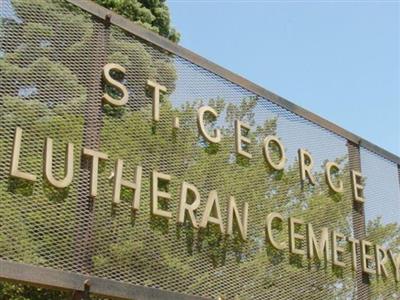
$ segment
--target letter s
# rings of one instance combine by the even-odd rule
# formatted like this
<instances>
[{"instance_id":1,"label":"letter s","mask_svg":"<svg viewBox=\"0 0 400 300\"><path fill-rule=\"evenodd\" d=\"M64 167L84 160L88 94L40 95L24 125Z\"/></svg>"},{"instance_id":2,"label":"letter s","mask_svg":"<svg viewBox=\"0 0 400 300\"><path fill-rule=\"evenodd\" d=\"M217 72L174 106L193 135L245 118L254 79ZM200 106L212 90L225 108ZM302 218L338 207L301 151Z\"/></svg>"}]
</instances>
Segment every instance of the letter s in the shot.
<instances>
[{"instance_id":1,"label":"letter s","mask_svg":"<svg viewBox=\"0 0 400 300\"><path fill-rule=\"evenodd\" d=\"M106 85L107 84L111 85L122 93L122 98L118 100L113 98L109 94L105 93L104 92L103 98L102 98L104 102L109 104L113 106L122 106L126 104L128 100L128 91L124 85L116 80L112 78L110 74L111 70L116 70L125 74L126 72L125 68L117 64L112 63L106 64L103 69L103 74Z\"/></svg>"}]
</instances>

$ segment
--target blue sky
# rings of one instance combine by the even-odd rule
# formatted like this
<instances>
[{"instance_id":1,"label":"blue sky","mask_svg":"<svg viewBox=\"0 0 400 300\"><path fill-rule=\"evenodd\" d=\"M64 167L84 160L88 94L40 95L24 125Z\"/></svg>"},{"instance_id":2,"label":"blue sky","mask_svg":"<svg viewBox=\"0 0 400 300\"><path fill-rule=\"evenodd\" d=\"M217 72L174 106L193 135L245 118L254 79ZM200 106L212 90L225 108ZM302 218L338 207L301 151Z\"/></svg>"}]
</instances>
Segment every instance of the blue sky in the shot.
<instances>
[{"instance_id":1,"label":"blue sky","mask_svg":"<svg viewBox=\"0 0 400 300\"><path fill-rule=\"evenodd\" d=\"M329 120L400 156L400 1L234 1L204 1L200 0L192 1L168 0L173 24L182 34L181 45L246 78Z\"/></svg>"}]
</instances>

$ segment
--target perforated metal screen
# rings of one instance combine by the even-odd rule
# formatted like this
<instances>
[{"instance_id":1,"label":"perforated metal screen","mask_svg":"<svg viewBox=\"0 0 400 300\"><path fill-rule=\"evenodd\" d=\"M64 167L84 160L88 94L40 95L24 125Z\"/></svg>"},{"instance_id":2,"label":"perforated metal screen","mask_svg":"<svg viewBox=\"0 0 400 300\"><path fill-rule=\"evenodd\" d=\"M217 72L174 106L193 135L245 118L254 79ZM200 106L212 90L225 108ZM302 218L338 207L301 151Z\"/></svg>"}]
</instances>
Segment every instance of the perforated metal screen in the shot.
<instances>
[{"instance_id":1,"label":"perforated metal screen","mask_svg":"<svg viewBox=\"0 0 400 300\"><path fill-rule=\"evenodd\" d=\"M365 204L365 218L367 239L379 244L382 244L389 248L393 248L399 250L399 243L400 203L400 198L399 169L396 164L364 148L360 148L361 160L361 166L365 180L365 197L369 200ZM395 299L400 297L396 284L392 281L382 282L378 285L379 280L374 276L371 281L373 287L371 290L371 298L389 299L393 298Z\"/></svg>"},{"instance_id":2,"label":"perforated metal screen","mask_svg":"<svg viewBox=\"0 0 400 300\"><path fill-rule=\"evenodd\" d=\"M31 0L1 1L0 95L0 257L5 260L35 265L191 295L228 299L308 299L399 298L393 278L386 282L374 280L365 288L356 283L360 276L347 267L340 272L328 264L290 257L288 251L276 252L266 246L264 227L266 214L279 211L284 217L295 216L313 224L317 233L324 226L350 236L362 237L366 234L375 234L371 239L397 251L399 246L399 215L400 197L397 165L365 150L361 150L361 168L366 178L366 217L355 221L349 173L349 146L347 140L183 58L156 47L63 1ZM213 226L199 231L186 224L180 226L175 223L181 181L190 182L198 188L201 196L200 213L204 210L208 192L217 190L224 221L229 196L234 196L240 209L245 201L249 203L249 239L243 243L237 235L226 237L218 233ZM126 67L124 82L129 91L129 102L124 108L116 108L102 104L102 71L104 64L113 62ZM131 209L131 191L122 191L123 201L117 206L112 206L112 175L115 159L124 159L124 178L133 178L136 166L143 166L140 210L134 214ZM64 189L54 189L43 178L43 149L46 136L54 139L54 174L59 178L64 176L65 144L74 143L74 177L71 185ZM150 174L154 169L172 176L169 189L172 199L162 207L173 213L171 221L150 216ZM205 103L213 107L220 113L216 125L222 130L223 138L217 150L199 139L196 121L196 109ZM276 134L285 146L287 161L284 172L277 173L267 169L262 154L262 139L269 134ZM24 171L37 175L36 183L10 178L9 172L14 132L17 126L23 129L20 165ZM234 146L234 119L239 119L251 125L251 160L237 159ZM90 164L80 154L82 147L98 150L108 154L108 160L100 162L97 198L89 198ZM299 148L307 149L314 157L316 185L301 185L297 154ZM324 164L327 160L339 162L345 191L341 197L331 193L325 182ZM166 86L168 90L161 103L160 122L152 123L152 99L146 85L148 78ZM179 116L180 129L172 130L172 119ZM343 259L350 266L350 253L346 252ZM279 236L287 240L285 228Z\"/></svg>"}]
</instances>

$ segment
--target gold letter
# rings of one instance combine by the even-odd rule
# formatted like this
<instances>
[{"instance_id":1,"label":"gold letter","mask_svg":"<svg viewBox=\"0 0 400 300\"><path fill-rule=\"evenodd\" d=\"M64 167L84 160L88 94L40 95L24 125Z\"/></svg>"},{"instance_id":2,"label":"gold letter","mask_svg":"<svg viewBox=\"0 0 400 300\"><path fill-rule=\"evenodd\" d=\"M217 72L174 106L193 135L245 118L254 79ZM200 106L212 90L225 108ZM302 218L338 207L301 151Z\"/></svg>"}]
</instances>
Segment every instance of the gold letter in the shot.
<instances>
[{"instance_id":1,"label":"gold letter","mask_svg":"<svg viewBox=\"0 0 400 300\"><path fill-rule=\"evenodd\" d=\"M167 91L166 87L159 84L153 81L149 80L147 80L147 85L153 89L152 99L153 117L153 121L154 121L158 122L160 118L160 91L165 93Z\"/></svg>"},{"instance_id":2,"label":"gold letter","mask_svg":"<svg viewBox=\"0 0 400 300\"><path fill-rule=\"evenodd\" d=\"M202 220L199 227L206 228L208 223L212 223L218 225L221 233L224 233L224 228L221 216L221 214L218 200L217 191L213 190L209 194L205 209L204 211ZM212 213L215 216L211 216Z\"/></svg>"},{"instance_id":3,"label":"gold letter","mask_svg":"<svg viewBox=\"0 0 400 300\"><path fill-rule=\"evenodd\" d=\"M181 194L180 201L178 209L178 215L177 222L181 224L184 223L185 217L185 212L187 211L189 215L192 225L194 228L198 228L198 226L194 212L195 211L196 211L200 204L200 195L196 187L193 185L186 182L183 182L181 186ZM191 204L187 203L188 194L188 190L190 190L194 196L194 200Z\"/></svg>"},{"instance_id":4,"label":"gold letter","mask_svg":"<svg viewBox=\"0 0 400 300\"><path fill-rule=\"evenodd\" d=\"M400 281L400 256L399 254L395 256L391 250L388 250L390 260L393 266L395 274L395 281L398 282Z\"/></svg>"},{"instance_id":5,"label":"gold letter","mask_svg":"<svg viewBox=\"0 0 400 300\"><path fill-rule=\"evenodd\" d=\"M233 233L233 219L235 216L236 223L238 227L240 235L243 240L247 239L248 209L248 203L244 201L243 208L243 219L241 223L240 218L238 210L233 196L231 196L228 205L228 211L227 234L230 235Z\"/></svg>"},{"instance_id":6,"label":"gold letter","mask_svg":"<svg viewBox=\"0 0 400 300\"><path fill-rule=\"evenodd\" d=\"M341 254L343 259L343 254L345 250L345 249L337 244L338 243L338 239L339 237L339 241L343 241L345 238L346 237L342 234L335 231L333 231L331 232L332 244L332 263L334 266L341 267L345 267L345 263L343 261L339 260L339 255L337 254Z\"/></svg>"},{"instance_id":7,"label":"gold letter","mask_svg":"<svg viewBox=\"0 0 400 300\"><path fill-rule=\"evenodd\" d=\"M250 126L247 125L238 120L235 120L235 140L236 152L241 155L250 159L253 156L248 152L242 149L242 143L246 144L244 145L248 145L252 142L251 141L248 137L243 136L241 132L242 128L246 129L248 133L250 130Z\"/></svg>"},{"instance_id":8,"label":"gold letter","mask_svg":"<svg viewBox=\"0 0 400 300\"><path fill-rule=\"evenodd\" d=\"M21 148L22 130L20 127L16 127L14 137L13 147L12 154L11 162L10 175L11 177L24 179L30 181L36 181L36 176L32 174L31 174L18 170L19 165L19 161Z\"/></svg>"},{"instance_id":9,"label":"gold letter","mask_svg":"<svg viewBox=\"0 0 400 300\"><path fill-rule=\"evenodd\" d=\"M158 208L158 202L159 198L165 199L163 200L165 201L170 200L171 196L168 192L162 191L161 192L158 188L159 179L160 179L165 182L169 182L171 180L171 176L166 174L160 173L156 171L152 171L151 190L151 211L152 215L159 216L167 218L171 218L173 213Z\"/></svg>"},{"instance_id":10,"label":"gold letter","mask_svg":"<svg viewBox=\"0 0 400 300\"><path fill-rule=\"evenodd\" d=\"M283 170L286 160L284 149L283 145L282 144L277 137L270 135L264 139L263 146L263 151L264 157L269 166L275 170ZM272 158L271 157L269 149L269 145L272 141L273 142L278 146L280 153L281 157L278 163L273 162Z\"/></svg>"},{"instance_id":11,"label":"gold letter","mask_svg":"<svg viewBox=\"0 0 400 300\"><path fill-rule=\"evenodd\" d=\"M67 154L67 159L65 162L65 175L64 179L60 180L55 179L52 173L52 167L53 163L52 159L53 153L53 140L50 138L46 138L44 158L45 164L45 177L49 183L53 186L57 188L64 188L71 184L73 177L73 144L68 142L66 150Z\"/></svg>"},{"instance_id":12,"label":"gold letter","mask_svg":"<svg viewBox=\"0 0 400 300\"><path fill-rule=\"evenodd\" d=\"M269 214L268 215L266 219L266 237L267 241L271 244L271 246L278 250L283 250L286 246L286 244L282 242L279 243L277 242L273 239L272 230L272 224L275 219L280 221L278 222L282 223L283 222L283 218L281 214L274 212L273 212Z\"/></svg>"},{"instance_id":13,"label":"gold letter","mask_svg":"<svg viewBox=\"0 0 400 300\"><path fill-rule=\"evenodd\" d=\"M120 106L125 105L128 101L128 91L125 86L121 83L112 78L110 74L111 70L116 70L125 74L126 72L125 68L117 64L111 63L108 64L103 67L103 75L105 80L107 84L111 85L122 93L122 97L120 100L116 100L106 93L104 93L103 97L103 101L113 106Z\"/></svg>"},{"instance_id":14,"label":"gold letter","mask_svg":"<svg viewBox=\"0 0 400 300\"><path fill-rule=\"evenodd\" d=\"M307 230L307 240L308 256L309 260L314 258L314 253L315 253L318 260L322 260L323 256L326 261L327 261L328 257L328 249L329 235L328 230L325 226L321 228L321 233L320 242L318 243L317 239L315 236L311 223L308 223L306 228Z\"/></svg>"},{"instance_id":15,"label":"gold letter","mask_svg":"<svg viewBox=\"0 0 400 300\"><path fill-rule=\"evenodd\" d=\"M355 201L363 203L365 200L363 197L363 196L362 192L364 188L362 184L361 183L362 179L362 175L361 173L354 170L351 170L351 175L353 192L353 196Z\"/></svg>"},{"instance_id":16,"label":"gold letter","mask_svg":"<svg viewBox=\"0 0 400 300\"><path fill-rule=\"evenodd\" d=\"M98 168L99 160L101 159L105 160L108 159L108 155L97 151L85 148L83 150L83 155L87 156L92 157L91 166L91 177L90 192L90 196L92 197L96 197L97 195L97 188Z\"/></svg>"},{"instance_id":17,"label":"gold letter","mask_svg":"<svg viewBox=\"0 0 400 300\"><path fill-rule=\"evenodd\" d=\"M295 228L296 230L296 225L303 225L304 223L302 220L291 217L289 217L289 250L292 254L303 255L305 254L305 251L296 247L296 241L302 241L305 239L303 234L296 233Z\"/></svg>"},{"instance_id":18,"label":"gold letter","mask_svg":"<svg viewBox=\"0 0 400 300\"><path fill-rule=\"evenodd\" d=\"M369 262L372 262L374 258L372 255L368 254L368 250L372 247L372 243L368 241L364 240L361 240L360 244L361 252L361 264L362 270L363 272L372 274L376 272L371 268L369 268Z\"/></svg>"},{"instance_id":19,"label":"gold letter","mask_svg":"<svg viewBox=\"0 0 400 300\"><path fill-rule=\"evenodd\" d=\"M214 129L214 137L210 136L206 131L204 124L204 116L205 112L206 112L210 113L213 117L217 118L218 115L216 111L212 108L208 106L203 106L198 109L197 116L197 120L198 128L200 133L205 139L207 141L211 143L219 143L221 140L221 134L219 129Z\"/></svg>"},{"instance_id":20,"label":"gold letter","mask_svg":"<svg viewBox=\"0 0 400 300\"><path fill-rule=\"evenodd\" d=\"M336 171L339 171L339 166L334 162L330 162L328 161L325 166L325 174L327 183L330 189L334 192L338 193L342 193L343 191L343 183L340 179L338 182L338 186L335 186L332 181L331 174L331 169L336 169Z\"/></svg>"},{"instance_id":21,"label":"gold letter","mask_svg":"<svg viewBox=\"0 0 400 300\"><path fill-rule=\"evenodd\" d=\"M306 179L307 176L309 178L309 182L313 185L315 185L315 180L312 174L313 162L313 160L310 154L310 153L303 149L299 149L298 152L299 157L299 161L301 177L303 183ZM308 164L305 163L309 162L308 163Z\"/></svg>"},{"instance_id":22,"label":"gold letter","mask_svg":"<svg viewBox=\"0 0 400 300\"><path fill-rule=\"evenodd\" d=\"M118 158L115 164L113 191L113 200L112 198L113 203L118 204L121 202L120 197L121 190L121 186L123 186L132 189L134 192L132 203L132 210L139 210L140 202L141 187L142 167L137 165L135 173L135 178L134 182L129 181L122 178L123 164L123 160Z\"/></svg>"},{"instance_id":23,"label":"gold letter","mask_svg":"<svg viewBox=\"0 0 400 300\"><path fill-rule=\"evenodd\" d=\"M376 270L376 274L379 276L383 275L384 277L388 277L388 273L386 269L385 264L387 261L387 254L386 250L381 247L381 246L376 244L375 247L375 254ZM382 253L382 257L381 255Z\"/></svg>"}]
</instances>

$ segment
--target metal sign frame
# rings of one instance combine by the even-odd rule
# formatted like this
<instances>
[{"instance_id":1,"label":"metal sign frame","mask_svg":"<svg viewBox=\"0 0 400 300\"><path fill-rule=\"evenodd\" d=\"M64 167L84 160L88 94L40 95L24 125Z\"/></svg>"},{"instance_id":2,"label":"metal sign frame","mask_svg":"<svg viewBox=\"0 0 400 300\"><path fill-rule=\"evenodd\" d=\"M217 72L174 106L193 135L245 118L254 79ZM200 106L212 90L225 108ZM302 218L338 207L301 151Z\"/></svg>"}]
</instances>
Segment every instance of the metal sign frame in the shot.
<instances>
[{"instance_id":1,"label":"metal sign frame","mask_svg":"<svg viewBox=\"0 0 400 300\"><path fill-rule=\"evenodd\" d=\"M105 27L113 24L126 31L164 50L177 55L262 97L344 138L348 141L348 151L350 164L360 169L360 147L365 148L398 165L400 184L400 157L393 154L375 145L323 118L309 111L304 109L285 99L232 72L136 24L89 0L66 0L70 3L80 8L103 21ZM0 279L2 280L61 290L78 291L78 298L83 297L85 290L89 289L92 294L115 298L140 300L145 299L183 299L188 300L207 299L200 297L185 295L167 291L104 279L88 275L84 275L14 262L0 260ZM353 213L355 233L355 237L360 238L364 234L365 220L363 206L353 207ZM358 271L355 279L358 290L368 290L368 285L362 273Z\"/></svg>"}]
</instances>

